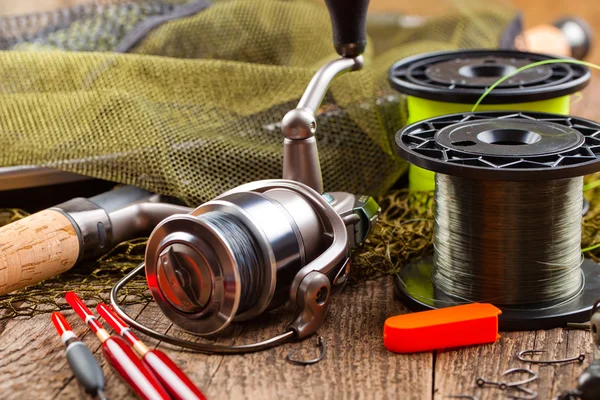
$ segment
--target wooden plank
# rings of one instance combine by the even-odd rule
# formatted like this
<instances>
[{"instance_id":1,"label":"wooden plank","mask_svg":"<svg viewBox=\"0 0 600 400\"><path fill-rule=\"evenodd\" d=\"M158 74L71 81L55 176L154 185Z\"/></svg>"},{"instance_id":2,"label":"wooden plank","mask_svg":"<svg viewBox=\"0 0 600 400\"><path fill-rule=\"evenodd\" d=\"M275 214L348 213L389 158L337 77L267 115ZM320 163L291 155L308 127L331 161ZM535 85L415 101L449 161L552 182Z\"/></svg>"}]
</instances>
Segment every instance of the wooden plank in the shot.
<instances>
[{"instance_id":1,"label":"wooden plank","mask_svg":"<svg viewBox=\"0 0 600 400\"><path fill-rule=\"evenodd\" d=\"M366 283L346 290L334 298L329 321L320 333L326 338L328 354L325 360L313 367L300 367L289 364L283 359L291 349L297 350L296 357L312 357L317 353L313 345L315 338L259 353L240 356L213 356L178 350L163 344L159 345L190 377L210 398L235 399L256 397L264 399L289 398L354 398L358 392L365 398L396 398L399 393L405 393L409 398L423 399L423 393L431 394L431 379L432 355L426 354L407 356L388 353L382 346L382 330L384 318L406 311L393 297L393 287L391 279L386 278ZM292 306L286 306L253 322L231 328L215 339L215 343L242 343L263 339L283 331L293 316ZM171 326L154 303L150 303L139 316L139 320L157 330L192 340L202 340ZM121 385L111 388L110 398L127 398L129 391ZM144 337L145 342L150 345L157 345L158 341ZM106 376L112 376L112 372L108 371Z\"/></svg>"},{"instance_id":2,"label":"wooden plank","mask_svg":"<svg viewBox=\"0 0 600 400\"><path fill-rule=\"evenodd\" d=\"M132 395L127 385L118 377L107 363L102 354L101 345L95 335L88 329L74 312L63 312L75 331L83 342L85 342L94 354L102 367L106 380L105 394L109 399L127 398L131 398ZM49 334L56 345L52 346L59 358L59 365L62 371L70 376L70 379L58 390L49 395L41 392L39 398L53 398L74 399L86 397L85 391L71 373L68 365L64 356L64 349L57 337L53 327ZM132 314L136 316L144 309L145 305L140 304L131 307ZM105 328L112 333L112 331L108 325L104 323Z\"/></svg>"},{"instance_id":3,"label":"wooden plank","mask_svg":"<svg viewBox=\"0 0 600 400\"><path fill-rule=\"evenodd\" d=\"M64 357L64 348L60 342L48 315L40 315L30 319L17 319L7 320L4 330L0 338L0 393L10 393L12 398L23 398L25 394L30 393L35 395L45 393L47 398L67 383L72 378ZM78 334L83 330L75 328Z\"/></svg>"},{"instance_id":4,"label":"wooden plank","mask_svg":"<svg viewBox=\"0 0 600 400\"><path fill-rule=\"evenodd\" d=\"M533 348L535 336L532 332L510 332L503 333L501 338L497 343L458 349L439 351L437 355L435 369L435 399L441 399L451 395L467 394L481 396L486 395L499 395L494 389L477 389L475 384L477 376L490 380L496 380L504 370L517 366L512 356L519 350L525 348Z\"/></svg>"},{"instance_id":5,"label":"wooden plank","mask_svg":"<svg viewBox=\"0 0 600 400\"><path fill-rule=\"evenodd\" d=\"M221 363L224 356L220 355L209 355L196 352L189 350L183 350L177 347L155 340L144 335L140 335L148 346L158 347L168 355L188 376L202 391L208 394L207 389L209 387L211 378L218 368ZM241 331L241 326L233 326L226 329L219 335L208 339L192 335L175 326L163 315L158 306L154 303L150 303L140 316L139 321L148 326L162 333L166 332L170 335L183 339L196 342L210 342L214 344L233 344L235 340L239 335ZM210 395L209 398L219 398Z\"/></svg>"},{"instance_id":6,"label":"wooden plank","mask_svg":"<svg viewBox=\"0 0 600 400\"><path fill-rule=\"evenodd\" d=\"M544 356L552 358L569 356L583 351L589 359L582 365L575 363L557 366L530 366L541 374L539 381L529 387L538 391L540 399L552 398L557 392L575 387L577 378L593 357L590 333L585 331L565 331L558 329L548 331L503 333L499 342L495 344L438 352L434 367L433 354L400 355L387 352L380 341L384 319L406 311L393 296L393 284L389 277L347 288L333 299L330 318L319 333L327 340L327 358L312 367L300 367L288 364L284 359L291 349L299 359L313 357L317 354L314 337L264 352L240 356L212 356L183 351L164 344L159 345L211 399L229 399L255 398L268 399L289 399L301 397L309 399L377 399L384 398L431 399L434 391L436 400L452 394L476 394L481 399L504 398L504 393L492 388L475 389L475 377L480 376L496 380L505 369L527 365L515 360L516 351L526 348L541 348L549 351ZM64 359L64 351L46 313L30 319L8 320L0 339L0 390L16 398L51 398L78 399L87 397L73 377ZM290 305L250 323L238 324L212 340L216 343L245 343L265 338L283 330L294 314ZM134 395L104 362L98 341L73 313L65 313L77 334L89 345L101 362L107 378L107 396L112 399L130 399ZM171 325L154 303L127 307L129 312L144 323L158 330L193 340L205 340L185 333ZM155 346L160 343L150 338L144 338L148 345Z\"/></svg>"},{"instance_id":7,"label":"wooden plank","mask_svg":"<svg viewBox=\"0 0 600 400\"><path fill-rule=\"evenodd\" d=\"M211 398L230 399L258 398L263 399L375 399L427 399L431 397L433 359L431 354L403 355L389 353L382 345L383 323L387 317L405 312L404 307L393 297L393 284L391 278L384 278L347 288L333 299L329 319L319 333L327 340L327 357L314 366L304 367L292 365L284 360L290 350L295 350L294 356L300 358L311 358L316 357L315 336L300 343L292 343L272 350L241 356L226 356L221 366L213 377L207 393ZM277 322L263 320L246 325L240 340L246 342L269 337L282 331L293 315L289 307L272 316Z\"/></svg>"},{"instance_id":8,"label":"wooden plank","mask_svg":"<svg viewBox=\"0 0 600 400\"><path fill-rule=\"evenodd\" d=\"M493 344L439 352L435 367L435 399L443 399L447 396L461 394L475 395L480 399L493 399L506 397L504 392L492 387L478 388L476 384L476 378L482 376L489 380L501 381L501 373L510 368L528 368L539 374L539 380L526 386L537 392L540 399L550 399L560 392L575 388L580 374L593 358L593 349L590 331L554 329L546 331L524 332L505 332L497 343ZM573 363L554 365L541 365L521 362L516 357L516 353L525 349L535 349L546 350L545 354L535 357L540 360L542 356L548 359L566 358L581 353L586 353L586 360L583 364Z\"/></svg>"},{"instance_id":9,"label":"wooden plank","mask_svg":"<svg viewBox=\"0 0 600 400\"><path fill-rule=\"evenodd\" d=\"M533 370L539 371L540 377L540 398L551 398L560 392L576 388L578 378L585 368L590 364L593 359L594 348L591 337L591 333L588 331L555 329L547 331L540 331L536 332L536 347L548 351L544 355L552 359L576 356L580 353L584 353L587 359L582 363L573 363L554 365L531 365Z\"/></svg>"}]
</instances>

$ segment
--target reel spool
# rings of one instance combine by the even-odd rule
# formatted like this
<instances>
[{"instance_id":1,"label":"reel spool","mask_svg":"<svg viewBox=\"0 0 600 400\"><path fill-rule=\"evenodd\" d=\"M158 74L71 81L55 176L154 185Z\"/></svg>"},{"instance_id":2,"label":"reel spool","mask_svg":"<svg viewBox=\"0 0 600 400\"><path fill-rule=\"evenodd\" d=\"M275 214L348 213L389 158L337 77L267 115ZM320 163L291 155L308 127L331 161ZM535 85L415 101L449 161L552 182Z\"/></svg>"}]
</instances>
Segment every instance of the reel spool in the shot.
<instances>
[{"instance_id":1,"label":"reel spool","mask_svg":"<svg viewBox=\"0 0 600 400\"><path fill-rule=\"evenodd\" d=\"M499 79L512 73L519 68L538 61L559 59L552 56L525 52L505 50L463 50L447 52L429 53L404 59L394 64L389 70L389 80L392 87L407 96L408 114L408 124L434 117L469 111L485 90ZM522 72L508 79L486 96L478 109L479 111L498 110L531 111L546 112L569 115L570 95L584 88L589 82L591 74L587 67L575 64L557 63L536 67ZM411 190L429 191L434 189L434 180L432 172L411 166L409 173L409 181Z\"/></svg>"},{"instance_id":2,"label":"reel spool","mask_svg":"<svg viewBox=\"0 0 600 400\"><path fill-rule=\"evenodd\" d=\"M501 330L522 330L545 329L562 326L567 322L585 322L600 289L600 268L596 263L581 256L581 206L583 175L600 170L600 124L579 118L544 113L476 112L437 117L412 124L397 133L396 142L399 155L414 165L437 173L434 255L405 266L395 279L397 293L404 304L412 310L432 309L472 302L490 302L503 310L499 320Z\"/></svg>"}]
</instances>

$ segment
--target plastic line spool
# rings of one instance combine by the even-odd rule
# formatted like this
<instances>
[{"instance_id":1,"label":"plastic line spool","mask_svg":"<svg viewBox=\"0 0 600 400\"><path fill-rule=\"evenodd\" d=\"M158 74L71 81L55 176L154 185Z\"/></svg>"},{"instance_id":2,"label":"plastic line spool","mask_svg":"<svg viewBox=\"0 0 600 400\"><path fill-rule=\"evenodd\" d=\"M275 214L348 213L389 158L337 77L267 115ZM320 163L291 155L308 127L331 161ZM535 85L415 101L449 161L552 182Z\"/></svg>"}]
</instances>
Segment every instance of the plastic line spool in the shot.
<instances>
[{"instance_id":1,"label":"plastic line spool","mask_svg":"<svg viewBox=\"0 0 600 400\"><path fill-rule=\"evenodd\" d=\"M508 50L468 50L446 52L428 53L404 59L394 64L389 71L389 80L392 87L407 96L408 114L408 124L438 116L470 111L473 105L488 87L498 80L519 68L537 61L559 59L553 56ZM559 63L541 66L524 71L502 83L485 98L477 111L535 111L569 115L570 95L584 88L589 82L591 75L587 67L574 64ZM409 172L409 184L411 190L422 191L434 190L434 173L411 165Z\"/></svg>"},{"instance_id":2,"label":"plastic line spool","mask_svg":"<svg viewBox=\"0 0 600 400\"><path fill-rule=\"evenodd\" d=\"M520 183L573 179L600 170L600 124L579 118L546 113L524 112L475 112L437 117L415 123L399 131L396 136L397 153L412 164L438 174L440 179L451 178L474 185L483 185L487 182ZM566 298L546 299L542 302L513 302L506 306L489 300L491 293L480 293L473 298L455 297L441 290L435 279L438 267L435 261L440 252L434 248L434 255L416 261L404 267L396 278L396 292L404 304L412 310L436 309L471 302L491 302L502 310L499 320L501 330L520 330L547 329L562 326L567 322L582 322L588 320L591 307L600 292L600 267L593 261L584 259L580 266L582 280L577 290ZM498 210L514 220L502 221L499 226L490 222L493 218L472 222L473 232L495 230L502 233L515 226L515 214L510 210ZM508 267L534 269L540 265L511 265L499 271L484 265L476 265L479 279L478 287L484 287L487 281L507 276ZM505 291L507 299L518 283L510 282L498 290ZM479 239L473 246L483 246L482 254L494 244ZM455 280L457 287L464 284L464 276L450 274L449 280ZM541 293L552 283L540 280L535 288ZM519 249L533 252L540 251L520 242ZM434 229L438 233L441 226L436 218ZM485 203L483 196L469 201ZM486 209L470 203L467 208ZM458 201L453 198L445 198L449 203ZM506 260L499 260L498 265L503 266Z\"/></svg>"}]
</instances>

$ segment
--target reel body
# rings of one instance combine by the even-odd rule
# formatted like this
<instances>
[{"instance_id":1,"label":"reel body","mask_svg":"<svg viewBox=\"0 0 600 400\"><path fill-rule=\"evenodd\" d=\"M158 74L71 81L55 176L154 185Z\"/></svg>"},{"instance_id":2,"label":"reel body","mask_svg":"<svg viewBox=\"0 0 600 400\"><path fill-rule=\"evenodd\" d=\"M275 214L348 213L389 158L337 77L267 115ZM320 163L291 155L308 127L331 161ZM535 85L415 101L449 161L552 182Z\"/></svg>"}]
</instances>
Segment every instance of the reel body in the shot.
<instances>
[{"instance_id":1,"label":"reel body","mask_svg":"<svg viewBox=\"0 0 600 400\"><path fill-rule=\"evenodd\" d=\"M116 312L137 330L168 343L210 353L242 353L261 350L278 345L292 338L303 338L315 332L325 322L331 294L344 287L350 268L349 250L364 241L379 214L379 206L372 198L345 193L324 193L315 135L317 128L315 115L333 79L345 73L362 69L364 60L361 55L366 43L365 23L368 0L327 0L334 32L334 46L341 57L326 64L313 76L296 108L288 112L282 121L283 141L283 179L259 181L242 185L200 206L188 214L171 216L158 224L149 239L144 263L115 285L111 293L111 302ZM219 332L232 322L248 320L289 300L300 311L285 333L261 342L246 345L222 346L183 340L154 331L129 317L119 306L118 293L130 280L145 269L150 292L165 315L181 328L198 335L207 335Z\"/></svg>"},{"instance_id":2,"label":"reel body","mask_svg":"<svg viewBox=\"0 0 600 400\"><path fill-rule=\"evenodd\" d=\"M355 209L355 196L342 194L332 197L337 209L318 193L304 185L293 181L271 180L243 185L200 206L189 214L172 216L159 224L150 236L146 253L146 275L151 293L164 313L178 325L190 332L202 335L218 333L232 321L246 321L282 304L287 300L304 296L302 285L306 276L313 272L323 275L323 286L319 288L319 307L325 307L331 293L341 289L349 270L349 229L354 237L354 223L348 229L341 216ZM224 224L233 224L236 228L225 229Z\"/></svg>"},{"instance_id":3,"label":"reel body","mask_svg":"<svg viewBox=\"0 0 600 400\"><path fill-rule=\"evenodd\" d=\"M178 214L163 220L150 235L146 252L145 263L117 284L111 293L111 301L116 311L137 330L164 341L209 352L240 352L253 351L279 344L279 340L263 342L236 350L235 346L216 346L186 342L155 332L132 319L119 307L118 291L136 275L145 270L150 291L163 313L178 326L195 335L209 335L221 331L233 321L249 320L288 301L296 305L300 312L280 339L288 340L290 335L300 339L314 333L325 321L331 295L344 288L350 268L350 249L364 241L379 214L379 206L371 197L354 195L341 192L321 194L304 184L288 180L265 180L242 185L200 206L188 214Z\"/></svg>"}]
</instances>

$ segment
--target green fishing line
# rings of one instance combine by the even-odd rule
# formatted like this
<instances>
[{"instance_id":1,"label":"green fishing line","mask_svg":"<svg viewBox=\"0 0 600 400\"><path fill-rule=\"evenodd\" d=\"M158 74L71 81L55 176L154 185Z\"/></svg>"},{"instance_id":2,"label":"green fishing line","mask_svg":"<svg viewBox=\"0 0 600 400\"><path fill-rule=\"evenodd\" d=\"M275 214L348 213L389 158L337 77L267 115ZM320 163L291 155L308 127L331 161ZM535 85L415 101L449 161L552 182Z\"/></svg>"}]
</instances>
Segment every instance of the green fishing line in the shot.
<instances>
[{"instance_id":1,"label":"green fishing line","mask_svg":"<svg viewBox=\"0 0 600 400\"><path fill-rule=\"evenodd\" d=\"M528 69L534 68L538 66L561 63L574 64L581 65L600 70L600 66L592 63L578 60L570 59L559 59L555 60L546 60L535 62L519 68L503 77L499 79L488 88L484 92L473 106L471 110L474 113L478 107L485 97L493 90L498 86L508 79Z\"/></svg>"},{"instance_id":2,"label":"green fishing line","mask_svg":"<svg viewBox=\"0 0 600 400\"><path fill-rule=\"evenodd\" d=\"M583 253L600 248L600 243L599 243L592 246L587 247L582 249L581 252Z\"/></svg>"},{"instance_id":3,"label":"green fishing line","mask_svg":"<svg viewBox=\"0 0 600 400\"><path fill-rule=\"evenodd\" d=\"M595 188L599 186L600 186L600 180L598 180L589 183L583 186L583 191L587 191Z\"/></svg>"}]
</instances>

